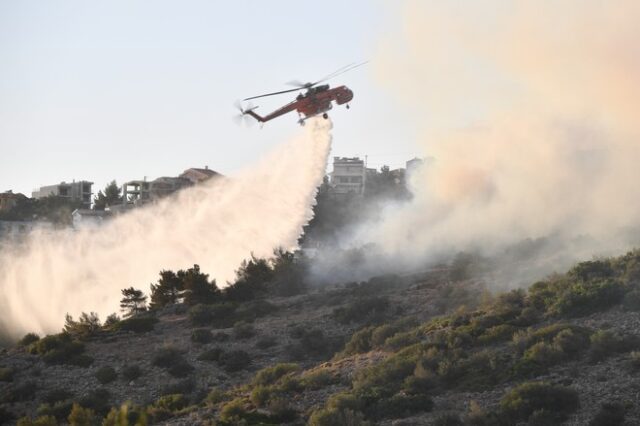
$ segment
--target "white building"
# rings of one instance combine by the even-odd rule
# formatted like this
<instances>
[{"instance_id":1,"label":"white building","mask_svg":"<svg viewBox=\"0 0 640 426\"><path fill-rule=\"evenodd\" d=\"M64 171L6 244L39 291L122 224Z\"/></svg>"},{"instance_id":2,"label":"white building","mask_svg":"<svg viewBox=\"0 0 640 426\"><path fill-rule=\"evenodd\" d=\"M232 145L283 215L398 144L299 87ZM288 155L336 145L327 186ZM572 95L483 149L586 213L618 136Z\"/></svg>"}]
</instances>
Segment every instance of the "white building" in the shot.
<instances>
[{"instance_id":1,"label":"white building","mask_svg":"<svg viewBox=\"0 0 640 426\"><path fill-rule=\"evenodd\" d=\"M351 194L356 195L360 195L364 194L365 176L366 169L364 161L357 157L350 158L344 157L334 157L333 166L333 170L330 175L330 183L333 193L337 195L346 195Z\"/></svg>"},{"instance_id":2,"label":"white building","mask_svg":"<svg viewBox=\"0 0 640 426\"><path fill-rule=\"evenodd\" d=\"M94 183L82 180L84 181L74 181L71 183L61 182L60 184L44 186L32 192L32 198L39 199L50 196L54 196L67 199L74 201L81 202L84 208L88 208L91 206L92 196L91 188Z\"/></svg>"}]
</instances>

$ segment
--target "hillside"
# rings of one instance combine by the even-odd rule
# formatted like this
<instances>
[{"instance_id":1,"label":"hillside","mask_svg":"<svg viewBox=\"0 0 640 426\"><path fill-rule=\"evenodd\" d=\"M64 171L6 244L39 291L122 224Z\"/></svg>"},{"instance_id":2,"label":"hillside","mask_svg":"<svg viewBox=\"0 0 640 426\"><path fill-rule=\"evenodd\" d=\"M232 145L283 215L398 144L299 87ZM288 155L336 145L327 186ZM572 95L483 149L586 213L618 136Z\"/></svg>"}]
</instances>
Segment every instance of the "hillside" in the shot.
<instances>
[{"instance_id":1,"label":"hillside","mask_svg":"<svg viewBox=\"0 0 640 426\"><path fill-rule=\"evenodd\" d=\"M492 295L486 291L483 276L469 276L450 266L412 275L377 277L366 282L341 284L322 288L306 287L287 296L273 290L281 272L276 266L265 284L247 279L209 304L167 303L156 309L99 326L89 320L69 321L66 333L45 337L29 336L0 356L1 417L6 424L52 424L102 424L138 424L185 425L189 424L436 425L586 425L640 425L639 393L640 350L640 251L620 257L580 263L564 274L553 276L526 289ZM259 284L261 291L245 291Z\"/></svg>"}]
</instances>

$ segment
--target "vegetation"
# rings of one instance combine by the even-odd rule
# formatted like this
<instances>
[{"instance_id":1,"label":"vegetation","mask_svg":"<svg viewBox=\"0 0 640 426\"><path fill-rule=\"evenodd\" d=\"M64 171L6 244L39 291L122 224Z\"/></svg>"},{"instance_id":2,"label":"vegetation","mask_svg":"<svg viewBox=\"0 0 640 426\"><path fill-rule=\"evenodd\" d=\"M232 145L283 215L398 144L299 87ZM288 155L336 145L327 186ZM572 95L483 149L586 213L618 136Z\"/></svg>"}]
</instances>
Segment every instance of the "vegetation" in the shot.
<instances>
[{"instance_id":1,"label":"vegetation","mask_svg":"<svg viewBox=\"0 0 640 426\"><path fill-rule=\"evenodd\" d=\"M95 374L96 379L102 384L106 384L114 381L117 377L117 372L111 367L105 366L98 369Z\"/></svg>"},{"instance_id":2,"label":"vegetation","mask_svg":"<svg viewBox=\"0 0 640 426\"><path fill-rule=\"evenodd\" d=\"M146 302L147 298L141 290L134 289L132 286L121 291L123 296L120 302L120 307L123 313L125 318L129 318L137 316L141 313L146 311Z\"/></svg>"}]
</instances>

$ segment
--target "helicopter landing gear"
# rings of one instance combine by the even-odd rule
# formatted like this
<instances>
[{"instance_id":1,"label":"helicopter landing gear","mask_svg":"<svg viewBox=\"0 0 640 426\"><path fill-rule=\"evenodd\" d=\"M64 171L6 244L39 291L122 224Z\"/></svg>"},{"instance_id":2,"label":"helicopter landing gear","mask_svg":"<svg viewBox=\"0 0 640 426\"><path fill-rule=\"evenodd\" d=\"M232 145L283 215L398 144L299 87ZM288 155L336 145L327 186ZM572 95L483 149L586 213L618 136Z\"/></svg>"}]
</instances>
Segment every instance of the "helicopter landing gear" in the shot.
<instances>
[{"instance_id":1,"label":"helicopter landing gear","mask_svg":"<svg viewBox=\"0 0 640 426\"><path fill-rule=\"evenodd\" d=\"M348 104L346 104L346 109L350 109L350 105Z\"/></svg>"},{"instance_id":2,"label":"helicopter landing gear","mask_svg":"<svg viewBox=\"0 0 640 426\"><path fill-rule=\"evenodd\" d=\"M322 115L324 119L328 119L328 117L329 117L327 113L325 113Z\"/></svg>"}]
</instances>

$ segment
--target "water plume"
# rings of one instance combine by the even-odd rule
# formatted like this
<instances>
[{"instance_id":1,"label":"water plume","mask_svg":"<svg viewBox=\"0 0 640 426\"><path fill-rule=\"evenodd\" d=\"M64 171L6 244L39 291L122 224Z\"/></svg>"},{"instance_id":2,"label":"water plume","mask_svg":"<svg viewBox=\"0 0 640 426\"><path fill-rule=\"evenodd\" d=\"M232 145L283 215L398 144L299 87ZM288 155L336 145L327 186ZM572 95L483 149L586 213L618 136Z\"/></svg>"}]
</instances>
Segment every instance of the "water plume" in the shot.
<instances>
[{"instance_id":1,"label":"water plume","mask_svg":"<svg viewBox=\"0 0 640 426\"><path fill-rule=\"evenodd\" d=\"M316 191L323 178L331 143L330 120L311 119L301 135L278 147L258 163L250 166L236 176L216 179L185 190L156 204L124 214L94 229L47 231L34 231L21 246L0 251L0 324L6 333L15 336L28 331L47 332L59 330L66 312L76 316L83 311L96 311L103 319L110 313L117 311L121 288L132 286L148 291L148 284L155 280L159 270L185 268L197 263L221 285L233 278L234 271L252 252L257 256L270 256L276 247L295 248L303 227L311 217Z\"/></svg>"}]
</instances>

